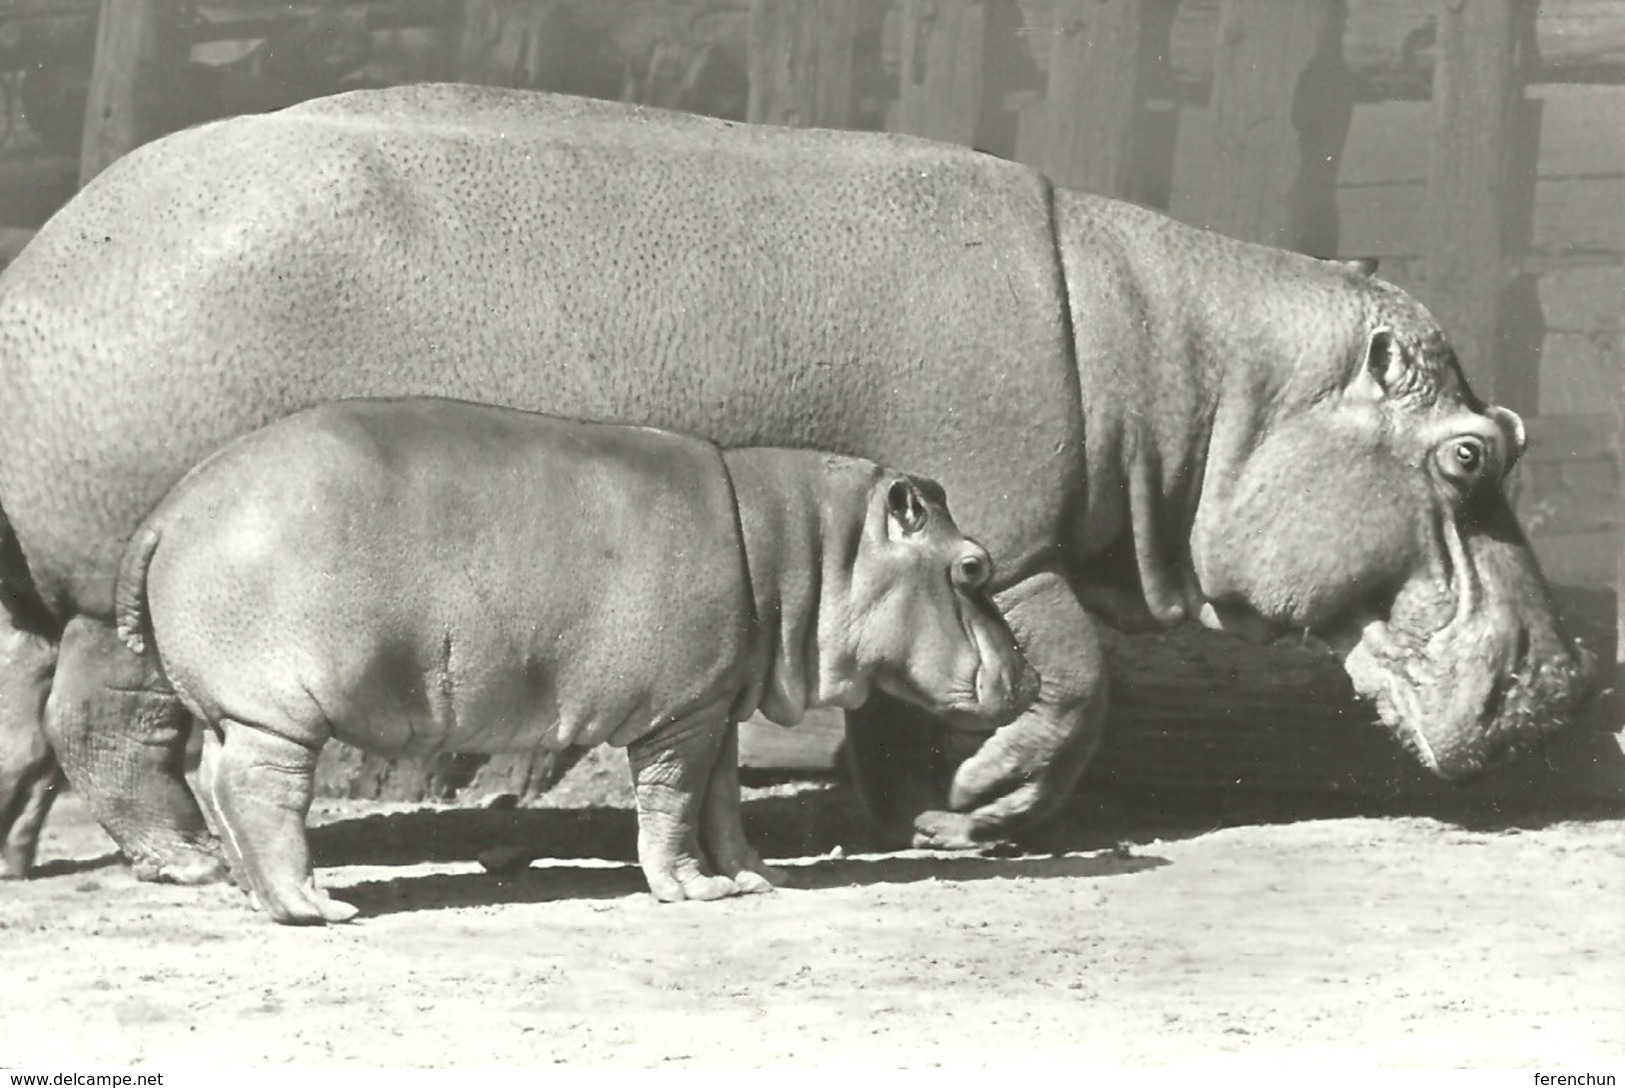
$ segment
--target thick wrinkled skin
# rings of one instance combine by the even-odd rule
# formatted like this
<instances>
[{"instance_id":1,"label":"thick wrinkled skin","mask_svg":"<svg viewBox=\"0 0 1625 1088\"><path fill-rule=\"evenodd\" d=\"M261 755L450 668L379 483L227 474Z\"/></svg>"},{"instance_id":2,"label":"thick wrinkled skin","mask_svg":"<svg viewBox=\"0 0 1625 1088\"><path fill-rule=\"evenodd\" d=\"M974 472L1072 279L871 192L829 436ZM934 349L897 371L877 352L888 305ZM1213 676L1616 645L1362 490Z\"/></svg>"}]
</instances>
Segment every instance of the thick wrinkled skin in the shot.
<instances>
[{"instance_id":1,"label":"thick wrinkled skin","mask_svg":"<svg viewBox=\"0 0 1625 1088\"><path fill-rule=\"evenodd\" d=\"M1516 418L1476 402L1434 320L1405 294L1360 270L1224 239L1137 208L1060 189L1015 163L906 137L754 127L582 100L456 87L414 87L338 97L182 132L132 153L84 190L7 270L0 299L0 355L10 396L0 404L0 501L21 551L3 570L17 597L56 624L106 622L120 548L141 519L188 467L230 438L303 406L344 396L434 394L690 432L723 444L823 448L929 474L946 486L961 524L994 555L997 598L1043 681L1037 703L999 731L910 719L897 700L876 699L848 716L855 771L873 813L892 837L958 847L1005 835L1043 816L1065 795L1098 743L1107 697L1095 618L1119 625L1196 621L1231 630L1312 629L1348 654L1352 673L1403 736L1436 719L1470 752L1479 738L1556 729L1586 687L1584 662L1558 631L1528 547L1485 535L1505 510L1498 484L1523 442ZM75 755L64 764L117 839L163 855L141 813L173 813L173 789L155 769L146 794L114 804L97 779L129 781ZM132 748L118 714L96 699L47 728L58 751L84 752L87 731ZM1484 452L1470 482L1440 473L1441 456L1466 432ZM1458 660L1426 648L1467 623L1486 656ZM1406 684L1382 646L1425 657L1429 683ZM1487 612L1393 607L1412 598L1502 602ZM97 672L98 644L88 636L56 673ZM1509 727L1497 691L1529 691L1531 709ZM1467 595L1462 572L1503 584ZM1485 696L1445 706L1447 687ZM189 825L175 830L173 852L189 851Z\"/></svg>"}]
</instances>

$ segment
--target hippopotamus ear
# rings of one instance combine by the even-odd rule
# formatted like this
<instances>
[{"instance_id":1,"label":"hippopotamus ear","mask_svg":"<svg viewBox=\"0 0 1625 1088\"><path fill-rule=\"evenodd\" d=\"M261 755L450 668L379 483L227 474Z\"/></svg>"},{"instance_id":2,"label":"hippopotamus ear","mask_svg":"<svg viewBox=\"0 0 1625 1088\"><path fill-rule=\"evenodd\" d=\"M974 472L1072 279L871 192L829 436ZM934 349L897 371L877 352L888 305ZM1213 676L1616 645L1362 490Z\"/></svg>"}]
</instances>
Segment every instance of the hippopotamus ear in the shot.
<instances>
[{"instance_id":1,"label":"hippopotamus ear","mask_svg":"<svg viewBox=\"0 0 1625 1088\"><path fill-rule=\"evenodd\" d=\"M1405 350L1395 337L1391 329L1381 326L1372 332L1366 348L1364 359L1349 386L1350 393L1362 394L1374 400L1383 398L1393 393L1403 380L1411 364Z\"/></svg>"},{"instance_id":2,"label":"hippopotamus ear","mask_svg":"<svg viewBox=\"0 0 1625 1088\"><path fill-rule=\"evenodd\" d=\"M906 478L898 478L892 482L887 491L887 507L890 518L906 536L917 533L925 527L927 516L926 507L914 482Z\"/></svg>"},{"instance_id":3,"label":"hippopotamus ear","mask_svg":"<svg viewBox=\"0 0 1625 1088\"><path fill-rule=\"evenodd\" d=\"M1354 259L1319 258L1330 263L1340 265L1361 276L1367 278L1373 276L1378 269L1378 259L1374 257L1366 257Z\"/></svg>"},{"instance_id":4,"label":"hippopotamus ear","mask_svg":"<svg viewBox=\"0 0 1625 1088\"><path fill-rule=\"evenodd\" d=\"M1492 405L1486 408L1485 412L1497 425L1502 432L1506 445L1506 450L1503 474L1510 472L1527 448L1527 435L1523 421L1519 415L1508 408Z\"/></svg>"}]
</instances>

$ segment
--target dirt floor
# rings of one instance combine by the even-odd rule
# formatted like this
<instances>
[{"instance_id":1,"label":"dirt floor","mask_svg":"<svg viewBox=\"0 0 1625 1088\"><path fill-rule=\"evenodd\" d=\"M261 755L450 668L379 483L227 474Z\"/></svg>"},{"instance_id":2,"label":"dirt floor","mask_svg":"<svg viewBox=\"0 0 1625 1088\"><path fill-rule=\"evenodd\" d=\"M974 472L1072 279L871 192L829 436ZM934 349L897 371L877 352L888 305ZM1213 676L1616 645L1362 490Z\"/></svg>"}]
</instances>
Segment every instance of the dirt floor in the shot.
<instances>
[{"instance_id":1,"label":"dirt floor","mask_svg":"<svg viewBox=\"0 0 1625 1088\"><path fill-rule=\"evenodd\" d=\"M1124 832L1098 810L1063 827L1049 853L999 858L866 854L854 798L838 783L797 780L748 791L751 833L771 856L790 857L796 887L724 903L658 906L632 863L634 826L618 764L585 764L545 808L495 812L324 801L313 820L321 881L364 909L358 923L316 931L274 927L231 889L139 886L71 795L57 806L42 850L43 877L0 888L1 1065L62 1071L110 1063L159 1069L208 1064L757 1066L771 1064L950 1065L1063 1061L1075 1066L1204 1062L1222 1056L1356 1065L1612 1068L1625 1058L1625 829L1616 813L1514 820L1483 827L1412 815L1258 820ZM550 856L513 876L488 875L472 860L482 849L530 841Z\"/></svg>"}]
</instances>

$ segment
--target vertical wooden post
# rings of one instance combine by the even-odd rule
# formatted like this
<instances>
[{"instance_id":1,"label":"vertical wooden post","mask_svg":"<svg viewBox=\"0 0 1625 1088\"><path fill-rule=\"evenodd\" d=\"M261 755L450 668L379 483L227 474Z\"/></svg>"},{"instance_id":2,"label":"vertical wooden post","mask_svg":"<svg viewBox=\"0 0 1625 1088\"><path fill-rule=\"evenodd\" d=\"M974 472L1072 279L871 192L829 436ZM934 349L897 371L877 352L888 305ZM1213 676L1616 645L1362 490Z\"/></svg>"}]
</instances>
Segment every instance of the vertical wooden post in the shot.
<instances>
[{"instance_id":1,"label":"vertical wooden post","mask_svg":"<svg viewBox=\"0 0 1625 1088\"><path fill-rule=\"evenodd\" d=\"M1442 0L1436 5L1437 37L1433 90L1433 135L1428 197L1426 300L1454 345L1476 393L1489 400L1497 396L1498 342L1504 301L1516 281L1521 253L1508 234L1518 221L1513 195L1513 152L1519 141L1515 127L1523 86L1518 62L1519 0Z\"/></svg>"},{"instance_id":2,"label":"vertical wooden post","mask_svg":"<svg viewBox=\"0 0 1625 1088\"><path fill-rule=\"evenodd\" d=\"M901 45L902 65L896 127L903 132L968 146L974 144L983 111L984 43L987 23L986 0L903 0Z\"/></svg>"},{"instance_id":3,"label":"vertical wooden post","mask_svg":"<svg viewBox=\"0 0 1625 1088\"><path fill-rule=\"evenodd\" d=\"M86 184L110 164L151 137L144 89L162 45L161 0L101 0L97 38L81 150L80 187Z\"/></svg>"},{"instance_id":4,"label":"vertical wooden post","mask_svg":"<svg viewBox=\"0 0 1625 1088\"><path fill-rule=\"evenodd\" d=\"M1046 114L1047 135L1041 167L1057 184L1123 199L1142 200L1154 185L1141 178L1144 155L1140 152L1146 132L1146 97L1156 68L1165 53L1178 0L1057 0L1052 24Z\"/></svg>"},{"instance_id":5,"label":"vertical wooden post","mask_svg":"<svg viewBox=\"0 0 1625 1088\"><path fill-rule=\"evenodd\" d=\"M858 0L752 0L750 15L748 121L806 127L846 128L851 124L854 50L859 21Z\"/></svg>"},{"instance_id":6,"label":"vertical wooden post","mask_svg":"<svg viewBox=\"0 0 1625 1088\"><path fill-rule=\"evenodd\" d=\"M1212 88L1213 150L1209 179L1208 226L1233 236L1327 257L1336 255L1338 226L1335 195L1336 175L1353 110L1353 86L1343 59L1342 40L1346 14L1346 0L1222 0Z\"/></svg>"}]
</instances>

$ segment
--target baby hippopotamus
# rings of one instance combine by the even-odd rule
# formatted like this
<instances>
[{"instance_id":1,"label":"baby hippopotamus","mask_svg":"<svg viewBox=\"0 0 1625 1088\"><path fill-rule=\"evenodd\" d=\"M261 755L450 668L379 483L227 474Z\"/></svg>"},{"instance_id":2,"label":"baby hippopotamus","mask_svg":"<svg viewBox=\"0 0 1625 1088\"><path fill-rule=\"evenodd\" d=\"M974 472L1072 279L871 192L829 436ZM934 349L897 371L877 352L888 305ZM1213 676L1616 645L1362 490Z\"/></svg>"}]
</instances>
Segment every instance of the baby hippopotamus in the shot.
<instances>
[{"instance_id":1,"label":"baby hippopotamus","mask_svg":"<svg viewBox=\"0 0 1625 1088\"><path fill-rule=\"evenodd\" d=\"M637 795L639 864L659 900L706 899L770 888L777 878L746 841L739 813L736 722L756 711L790 726L810 707L856 707L876 688L937 711L995 721L1011 719L1037 695L1037 679L987 594L991 558L957 529L938 484L859 459L786 449L729 450L667 431L578 421L445 399L335 401L282 419L226 445L183 478L130 539L116 590L120 634L136 653L152 653L175 691L206 728L199 792L240 882L277 921L314 924L351 919L356 910L315 887L305 833L317 754L330 737L392 757L450 750L488 753L606 743L627 748Z\"/></svg>"}]
</instances>

